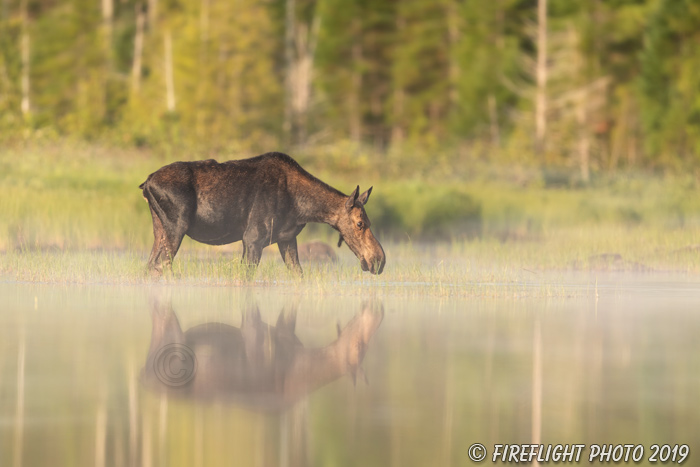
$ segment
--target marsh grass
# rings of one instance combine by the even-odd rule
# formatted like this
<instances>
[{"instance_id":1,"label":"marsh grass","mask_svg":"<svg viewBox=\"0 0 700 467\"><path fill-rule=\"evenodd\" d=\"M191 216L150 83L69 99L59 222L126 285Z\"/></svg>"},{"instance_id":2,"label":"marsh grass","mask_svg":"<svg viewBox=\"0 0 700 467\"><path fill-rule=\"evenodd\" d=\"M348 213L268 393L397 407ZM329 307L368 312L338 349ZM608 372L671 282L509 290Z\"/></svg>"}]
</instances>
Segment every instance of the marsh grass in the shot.
<instances>
[{"instance_id":1,"label":"marsh grass","mask_svg":"<svg viewBox=\"0 0 700 467\"><path fill-rule=\"evenodd\" d=\"M260 265L252 274L241 262L239 252L208 248L191 248L186 244L174 261L172 270L159 277L152 277L145 269L148 250L38 250L29 248L8 251L0 255L0 275L4 280L59 283L162 284L196 286L263 287L274 286L288 294L351 295L377 294L402 296L531 297L564 297L591 293L592 288L580 286L594 283L597 274L609 272L641 274L686 274L693 276L700 273L700 247L676 248L696 241L695 233L684 229L660 233L638 228L601 228L592 230L562 230L539 241L502 242L494 238L425 244L388 242L384 244L387 254L387 266L384 273L377 277L362 272L356 259L344 246L340 251L338 263L304 263L304 275L300 278L287 271L274 245L266 250ZM572 273L576 275L576 287L568 287Z\"/></svg>"},{"instance_id":2,"label":"marsh grass","mask_svg":"<svg viewBox=\"0 0 700 467\"><path fill-rule=\"evenodd\" d=\"M343 245L339 264L306 265L303 279L287 273L274 246L270 247L252 278L240 263L240 245L211 247L186 239L175 260L172 273L155 280L144 270L152 240L150 215L138 187L148 174L172 160L133 151L122 151L90 146L62 146L6 149L0 152L0 278L15 281L93 283L169 283L195 285L262 286L274 285L294 293L348 294L377 292L402 295L475 296L566 295L572 291L557 288L561 274L573 271L596 272L602 271L700 274L700 197L695 196L697 185L692 178L664 178L626 175L608 180L598 180L589 188L549 188L535 177L517 181L484 170L465 180L454 178L436 179L429 173L422 182L414 176L388 179L353 172L343 177L327 163L304 162L310 171L339 188L354 186L359 178L372 180L375 190L367 209L387 253L387 268L379 278L362 273L353 255ZM334 231L326 226L311 225L300 235L300 242L318 238L333 244L338 240ZM217 156L220 161L248 155L225 154ZM211 156L203 154L192 154L190 160ZM431 236L437 224L442 235Z\"/></svg>"},{"instance_id":3,"label":"marsh grass","mask_svg":"<svg viewBox=\"0 0 700 467\"><path fill-rule=\"evenodd\" d=\"M297 277L289 273L280 260L264 259L251 279L246 269L238 261L229 259L205 259L185 254L174 263L173 270L158 278L151 277L143 267L144 255L131 252L118 253L42 252L25 251L3 254L2 276L6 280L54 283L93 284L155 284L193 286L274 287L283 293L299 295L367 295L376 294L402 296L539 296L552 294L547 288L555 282L548 279L530 283L521 283L523 275L515 272L493 270L477 272L458 265L433 267L411 262L396 266L393 273L387 273L379 277L363 274L356 263L306 265L304 277Z\"/></svg>"}]
</instances>

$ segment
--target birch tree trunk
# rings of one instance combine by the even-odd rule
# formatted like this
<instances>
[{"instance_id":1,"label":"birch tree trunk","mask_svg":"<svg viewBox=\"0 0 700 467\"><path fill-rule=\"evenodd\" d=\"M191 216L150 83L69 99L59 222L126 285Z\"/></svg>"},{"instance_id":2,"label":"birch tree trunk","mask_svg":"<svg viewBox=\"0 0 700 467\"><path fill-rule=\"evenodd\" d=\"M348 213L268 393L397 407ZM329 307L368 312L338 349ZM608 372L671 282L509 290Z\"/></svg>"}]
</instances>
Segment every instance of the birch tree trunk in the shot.
<instances>
[{"instance_id":1,"label":"birch tree trunk","mask_svg":"<svg viewBox=\"0 0 700 467\"><path fill-rule=\"evenodd\" d=\"M101 0L102 18L102 38L104 50L103 55L103 66L100 75L101 82L100 97L102 104L100 111L96 116L102 119L106 117L109 112L110 86L110 81L114 67L113 40L113 32L114 0Z\"/></svg>"},{"instance_id":2,"label":"birch tree trunk","mask_svg":"<svg viewBox=\"0 0 700 467\"><path fill-rule=\"evenodd\" d=\"M148 0L148 15L149 29L152 34L155 29L157 21L157 16L158 0Z\"/></svg>"},{"instance_id":3,"label":"birch tree trunk","mask_svg":"<svg viewBox=\"0 0 700 467\"><path fill-rule=\"evenodd\" d=\"M588 100L589 94L587 88L584 87L577 103L576 116L579 131L578 140L578 150L580 161L580 168L581 178L584 184L588 184L590 177L590 135L588 129Z\"/></svg>"},{"instance_id":4,"label":"birch tree trunk","mask_svg":"<svg viewBox=\"0 0 700 467\"><path fill-rule=\"evenodd\" d=\"M306 142L308 130L308 113L310 105L311 85L314 61L318 35L318 31L320 27L320 20L319 16L315 15L310 29L307 24L301 24L297 26L296 43L297 58L293 105L297 144L303 144Z\"/></svg>"},{"instance_id":5,"label":"birch tree trunk","mask_svg":"<svg viewBox=\"0 0 700 467\"><path fill-rule=\"evenodd\" d=\"M31 113L30 92L30 40L28 28L28 0L21 0L20 4L21 26L20 53L21 57L21 112L25 118L29 117Z\"/></svg>"},{"instance_id":6,"label":"birch tree trunk","mask_svg":"<svg viewBox=\"0 0 700 467\"><path fill-rule=\"evenodd\" d=\"M139 94L141 81L142 69L142 61L144 37L145 13L144 14L143 4L137 2L136 9L136 27L134 39L134 48L131 75L131 88L132 96Z\"/></svg>"},{"instance_id":7,"label":"birch tree trunk","mask_svg":"<svg viewBox=\"0 0 700 467\"><path fill-rule=\"evenodd\" d=\"M166 100L168 112L174 112L176 108L176 98L174 86L173 56L172 47L172 33L169 28L164 32L165 72Z\"/></svg>"},{"instance_id":8,"label":"birch tree trunk","mask_svg":"<svg viewBox=\"0 0 700 467\"><path fill-rule=\"evenodd\" d=\"M361 96L362 88L362 74L361 69L363 57L362 44L358 39L353 43L352 50L353 69L351 77L351 88L349 98L349 115L350 137L353 142L357 143L361 143L362 133ZM362 27L359 18L353 19L353 28L356 38L361 37L361 33Z\"/></svg>"},{"instance_id":9,"label":"birch tree trunk","mask_svg":"<svg viewBox=\"0 0 700 467\"><path fill-rule=\"evenodd\" d=\"M207 114L210 110L208 103L210 78L209 77L209 30L210 0L201 0L200 17L200 34L199 55L198 60L199 64L198 69L198 84L196 88L196 98L197 102L195 132L199 138L205 138L207 130Z\"/></svg>"},{"instance_id":10,"label":"birch tree trunk","mask_svg":"<svg viewBox=\"0 0 700 467\"><path fill-rule=\"evenodd\" d=\"M403 143L404 137L404 129L402 125L405 98L404 83L399 80L399 82L395 84L393 95L393 106L392 110L393 116L393 121L391 131L391 145L398 147ZM396 26L397 30L400 36L405 26L405 21L400 12L397 13Z\"/></svg>"},{"instance_id":11,"label":"birch tree trunk","mask_svg":"<svg viewBox=\"0 0 700 467\"><path fill-rule=\"evenodd\" d=\"M459 30L457 6L455 1L451 1L447 4L446 13L447 27L449 46L449 60L448 71L449 87L448 96L450 104L453 108L458 105L459 99L458 85L460 73L460 68L458 58L455 50L459 41Z\"/></svg>"},{"instance_id":12,"label":"birch tree trunk","mask_svg":"<svg viewBox=\"0 0 700 467\"><path fill-rule=\"evenodd\" d=\"M535 113L536 133L536 152L541 155L545 152L545 146L547 126L547 121L546 117L547 107L546 91L547 83L547 0L538 0L537 49L536 78L536 109Z\"/></svg>"},{"instance_id":13,"label":"birch tree trunk","mask_svg":"<svg viewBox=\"0 0 700 467\"><path fill-rule=\"evenodd\" d=\"M101 3L102 11L103 27L105 39L106 55L109 61L111 62L112 39L113 33L113 14L114 10L113 5L113 0L102 0Z\"/></svg>"},{"instance_id":14,"label":"birch tree trunk","mask_svg":"<svg viewBox=\"0 0 700 467\"><path fill-rule=\"evenodd\" d=\"M297 21L295 0L287 0L286 4L285 27L285 57L287 64L286 89L287 99L286 97L284 130L290 135L290 139L296 144L304 144L307 138L308 114L310 105L311 87L318 36L320 25L320 17L316 11L310 24Z\"/></svg>"},{"instance_id":15,"label":"birch tree trunk","mask_svg":"<svg viewBox=\"0 0 700 467\"><path fill-rule=\"evenodd\" d=\"M291 141L293 140L293 131L292 127L293 111L292 107L295 71L294 48L296 4L294 0L286 0L285 7L285 63L286 67L285 86L285 106L283 130Z\"/></svg>"},{"instance_id":16,"label":"birch tree trunk","mask_svg":"<svg viewBox=\"0 0 700 467\"><path fill-rule=\"evenodd\" d=\"M315 14L312 23L310 35L304 49L305 52L300 83L301 90L300 95L302 96L298 110L300 117L300 143L305 143L307 138L308 128L308 117L311 101L311 87L313 76L317 45L321 19L317 12Z\"/></svg>"}]
</instances>

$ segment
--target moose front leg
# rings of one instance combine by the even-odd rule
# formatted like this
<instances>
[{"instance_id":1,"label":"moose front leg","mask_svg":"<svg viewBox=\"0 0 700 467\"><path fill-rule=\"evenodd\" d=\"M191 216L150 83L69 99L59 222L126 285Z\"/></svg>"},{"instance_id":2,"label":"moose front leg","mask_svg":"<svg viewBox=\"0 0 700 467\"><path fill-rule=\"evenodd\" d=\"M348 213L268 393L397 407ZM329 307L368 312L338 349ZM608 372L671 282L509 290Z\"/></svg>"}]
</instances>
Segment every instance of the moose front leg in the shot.
<instances>
[{"instance_id":1,"label":"moose front leg","mask_svg":"<svg viewBox=\"0 0 700 467\"><path fill-rule=\"evenodd\" d=\"M297 241L295 236L292 240L286 242L282 241L277 242L280 253L285 264L289 270L294 272L299 275L303 275L298 256Z\"/></svg>"},{"instance_id":2,"label":"moose front leg","mask_svg":"<svg viewBox=\"0 0 700 467\"><path fill-rule=\"evenodd\" d=\"M259 235L260 229L250 228L244 232L242 241L243 245L243 250L242 263L247 269L246 273L247 279L251 278L260 261L263 247L263 240L261 240Z\"/></svg>"},{"instance_id":3,"label":"moose front leg","mask_svg":"<svg viewBox=\"0 0 700 467\"><path fill-rule=\"evenodd\" d=\"M257 267L260 261L262 253L262 247L253 243L247 244L244 240L243 245L243 251L242 262L247 265L253 268Z\"/></svg>"}]
</instances>

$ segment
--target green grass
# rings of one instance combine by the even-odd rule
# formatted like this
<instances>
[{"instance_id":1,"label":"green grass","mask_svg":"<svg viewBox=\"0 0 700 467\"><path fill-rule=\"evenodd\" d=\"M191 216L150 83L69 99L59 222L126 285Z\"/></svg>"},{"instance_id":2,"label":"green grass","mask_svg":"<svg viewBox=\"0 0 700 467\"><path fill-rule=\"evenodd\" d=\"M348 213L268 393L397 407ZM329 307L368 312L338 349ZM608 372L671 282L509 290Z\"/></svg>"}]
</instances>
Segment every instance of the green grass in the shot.
<instances>
[{"instance_id":1,"label":"green grass","mask_svg":"<svg viewBox=\"0 0 700 467\"><path fill-rule=\"evenodd\" d=\"M306 169L346 192L360 181L363 189L375 185L367 210L387 252L387 268L380 278L361 273L357 260L343 246L339 266L305 266L306 275L299 279L287 273L273 245L251 282L238 262L240 246L209 247L186 239L166 281L202 285L274 284L301 293L355 293L380 290L395 294L468 295L490 294L487 284L510 287L505 294L533 294L533 287L521 285L535 281L546 287L556 274L573 270L700 273L700 197L696 196L697 184L692 178L657 178L641 174L598 180L588 188L551 188L538 176L512 177L513 172L477 171L466 180L427 173L423 179L413 176L390 178L366 169L367 160L341 177L338 168L348 161L317 160L301 155ZM144 270L152 239L150 215L138 187L148 174L172 160L139 152L64 144L53 147L8 148L0 151L0 277L21 281L93 283L98 282L140 283L154 281ZM327 226L309 226L299 240L321 239L335 243L335 233ZM224 160L248 155L222 154L216 158ZM192 154L189 159L213 156Z\"/></svg>"},{"instance_id":2,"label":"green grass","mask_svg":"<svg viewBox=\"0 0 700 467\"><path fill-rule=\"evenodd\" d=\"M287 271L274 246L267 249L259 267L251 278L240 262L239 253L226 248L200 247L193 241L187 241L174 261L173 269L161 278L150 276L145 269L148 250L111 250L73 251L24 249L5 252L0 257L0 277L17 281L90 284L101 283L252 287L275 286L291 294L338 295L380 294L400 296L487 297L560 297L590 293L590 289L572 289L560 285L573 281L593 284L597 275L609 271L638 274L661 273L697 274L700 270L700 248L676 248L694 241L695 234L687 230L673 230L661 234L636 228L558 231L556 236L538 241L502 242L494 238L427 244L385 242L387 265L381 277L362 272L356 259L345 247L339 251L340 261L335 264L304 263L304 277L297 277ZM620 258L611 260L596 258L598 254L614 254Z\"/></svg>"}]
</instances>

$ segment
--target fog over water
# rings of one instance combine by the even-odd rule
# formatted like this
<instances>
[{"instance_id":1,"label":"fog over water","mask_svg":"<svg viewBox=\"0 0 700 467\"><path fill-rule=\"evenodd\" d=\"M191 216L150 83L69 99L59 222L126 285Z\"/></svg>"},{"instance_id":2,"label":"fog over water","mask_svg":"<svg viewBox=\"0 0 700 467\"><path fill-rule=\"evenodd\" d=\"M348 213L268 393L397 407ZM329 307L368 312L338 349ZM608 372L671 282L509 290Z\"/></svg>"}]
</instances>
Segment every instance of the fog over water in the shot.
<instances>
[{"instance_id":1,"label":"fog over water","mask_svg":"<svg viewBox=\"0 0 700 467\"><path fill-rule=\"evenodd\" d=\"M311 296L283 287L203 287L168 285L54 285L0 282L0 465L151 466L286 465L471 465L467 448L478 441L490 451L498 443L581 443L686 444L697 450L695 431L700 424L700 381L697 337L700 333L700 286L681 276L639 274L561 274L559 288L573 292L563 298L405 298L377 293L372 296L352 295L348 285L336 295ZM154 372L167 345L191 348L196 367L190 365L187 353L175 353Z\"/></svg>"}]
</instances>

